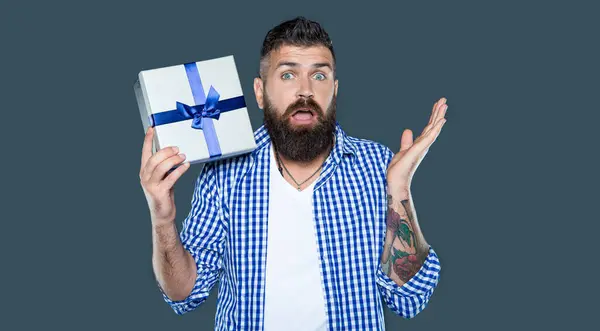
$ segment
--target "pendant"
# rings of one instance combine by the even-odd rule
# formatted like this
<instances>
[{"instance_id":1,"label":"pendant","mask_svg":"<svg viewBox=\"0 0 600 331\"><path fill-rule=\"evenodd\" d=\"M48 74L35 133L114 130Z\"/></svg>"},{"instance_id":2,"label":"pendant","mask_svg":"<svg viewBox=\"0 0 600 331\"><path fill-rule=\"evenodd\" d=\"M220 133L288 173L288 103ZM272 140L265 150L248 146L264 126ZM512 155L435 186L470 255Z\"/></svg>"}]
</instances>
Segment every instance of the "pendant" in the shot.
<instances>
[{"instance_id":1,"label":"pendant","mask_svg":"<svg viewBox=\"0 0 600 331\"><path fill-rule=\"evenodd\" d=\"M300 187L298 187L298 191L301 191Z\"/></svg>"}]
</instances>

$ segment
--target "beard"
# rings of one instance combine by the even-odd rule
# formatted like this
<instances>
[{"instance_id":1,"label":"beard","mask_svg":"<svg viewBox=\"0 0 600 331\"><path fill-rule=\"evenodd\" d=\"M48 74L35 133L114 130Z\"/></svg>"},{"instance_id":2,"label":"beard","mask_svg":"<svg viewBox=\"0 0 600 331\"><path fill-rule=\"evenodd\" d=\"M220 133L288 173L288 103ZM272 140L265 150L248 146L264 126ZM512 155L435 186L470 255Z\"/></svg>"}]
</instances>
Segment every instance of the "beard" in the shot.
<instances>
[{"instance_id":1,"label":"beard","mask_svg":"<svg viewBox=\"0 0 600 331\"><path fill-rule=\"evenodd\" d=\"M293 161L306 162L312 161L331 147L334 143L334 134L336 126L336 98L335 94L326 112L312 99L308 98L302 98L288 106L282 115L273 107L265 91L264 106L264 125L274 145L275 150L285 157ZM317 116L317 123L310 126L301 126L295 127L291 125L290 119L295 110L307 108L312 110L313 116Z\"/></svg>"}]
</instances>

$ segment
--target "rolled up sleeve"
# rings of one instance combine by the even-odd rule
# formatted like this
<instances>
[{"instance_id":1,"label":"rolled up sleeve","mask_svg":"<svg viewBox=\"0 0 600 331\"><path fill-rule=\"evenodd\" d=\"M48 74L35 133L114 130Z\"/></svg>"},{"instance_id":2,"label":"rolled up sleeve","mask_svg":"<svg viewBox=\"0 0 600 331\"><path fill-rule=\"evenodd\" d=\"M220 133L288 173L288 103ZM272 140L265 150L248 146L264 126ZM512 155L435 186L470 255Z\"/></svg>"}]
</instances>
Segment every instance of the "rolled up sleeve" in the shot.
<instances>
[{"instance_id":1,"label":"rolled up sleeve","mask_svg":"<svg viewBox=\"0 0 600 331\"><path fill-rule=\"evenodd\" d=\"M396 314L408 319L412 318L421 312L427 305L439 281L441 266L439 259L432 247L430 245L428 256L418 272L406 283L400 286L382 271L381 265L378 269L376 280L379 289L385 303Z\"/></svg>"},{"instance_id":2,"label":"rolled up sleeve","mask_svg":"<svg viewBox=\"0 0 600 331\"><path fill-rule=\"evenodd\" d=\"M183 222L183 226L180 235L183 246L194 258L197 268L197 273L193 289L185 299L176 301L170 299L164 292L160 286L158 286L165 302L169 304L176 314L180 315L193 310L205 301L220 275L223 269L222 254L223 256L225 234L217 186L216 178L212 164L205 164L196 181L190 212Z\"/></svg>"}]
</instances>

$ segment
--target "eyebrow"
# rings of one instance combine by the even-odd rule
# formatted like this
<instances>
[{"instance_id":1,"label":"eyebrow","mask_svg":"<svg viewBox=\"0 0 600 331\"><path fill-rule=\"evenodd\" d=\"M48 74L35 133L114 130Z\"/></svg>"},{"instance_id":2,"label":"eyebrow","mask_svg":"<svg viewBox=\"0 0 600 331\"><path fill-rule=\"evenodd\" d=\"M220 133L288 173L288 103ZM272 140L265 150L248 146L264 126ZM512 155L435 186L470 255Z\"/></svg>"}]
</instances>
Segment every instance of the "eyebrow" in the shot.
<instances>
[{"instance_id":1,"label":"eyebrow","mask_svg":"<svg viewBox=\"0 0 600 331\"><path fill-rule=\"evenodd\" d=\"M311 66L311 67L316 68L326 67L333 71L331 64L330 64L327 62L322 62L318 63L313 63ZM280 62L277 66L276 69L283 66L297 67L300 65L299 64L295 62L285 61L284 62Z\"/></svg>"}]
</instances>

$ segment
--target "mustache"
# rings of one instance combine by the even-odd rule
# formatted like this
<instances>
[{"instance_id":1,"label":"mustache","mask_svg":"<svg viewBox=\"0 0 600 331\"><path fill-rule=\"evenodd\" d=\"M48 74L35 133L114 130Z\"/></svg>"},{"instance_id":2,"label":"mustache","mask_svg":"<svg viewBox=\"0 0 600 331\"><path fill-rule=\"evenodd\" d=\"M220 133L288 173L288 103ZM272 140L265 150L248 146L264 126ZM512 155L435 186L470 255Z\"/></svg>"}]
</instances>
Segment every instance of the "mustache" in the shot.
<instances>
[{"instance_id":1,"label":"mustache","mask_svg":"<svg viewBox=\"0 0 600 331\"><path fill-rule=\"evenodd\" d=\"M312 111L314 115L319 116L317 117L322 118L323 112L321 108L317 102L310 98L301 98L296 101L287 107L286 111L283 113L284 118L290 117L296 111L300 109L308 109Z\"/></svg>"}]
</instances>

